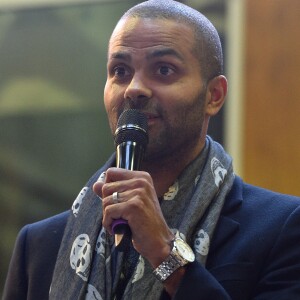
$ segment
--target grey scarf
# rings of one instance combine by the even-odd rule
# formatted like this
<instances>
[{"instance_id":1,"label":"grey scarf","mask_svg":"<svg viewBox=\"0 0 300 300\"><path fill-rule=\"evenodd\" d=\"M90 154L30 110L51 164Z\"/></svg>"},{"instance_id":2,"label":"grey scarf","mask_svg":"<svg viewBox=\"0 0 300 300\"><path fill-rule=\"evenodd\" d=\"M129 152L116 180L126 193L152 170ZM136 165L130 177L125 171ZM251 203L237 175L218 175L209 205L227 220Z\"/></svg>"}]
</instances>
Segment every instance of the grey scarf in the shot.
<instances>
[{"instance_id":1,"label":"grey scarf","mask_svg":"<svg viewBox=\"0 0 300 300\"><path fill-rule=\"evenodd\" d=\"M107 300L114 299L120 290L120 282L125 282L121 295L122 299L159 299L164 286L154 277L150 264L132 248L127 254L115 251L113 239L101 225L102 215L101 201L92 191L93 184L105 170L114 164L114 158L111 158L89 181L74 201L71 214L68 221L57 259L50 291L50 299L79 299L83 300L100 299ZM169 227L180 232L180 236L188 242L195 251L196 259L205 266L207 256L209 252L209 246L227 194L231 189L234 178L231 159L219 144L207 136L205 149L182 173L165 195L161 203L161 208ZM126 271L124 275L124 264Z\"/></svg>"}]
</instances>

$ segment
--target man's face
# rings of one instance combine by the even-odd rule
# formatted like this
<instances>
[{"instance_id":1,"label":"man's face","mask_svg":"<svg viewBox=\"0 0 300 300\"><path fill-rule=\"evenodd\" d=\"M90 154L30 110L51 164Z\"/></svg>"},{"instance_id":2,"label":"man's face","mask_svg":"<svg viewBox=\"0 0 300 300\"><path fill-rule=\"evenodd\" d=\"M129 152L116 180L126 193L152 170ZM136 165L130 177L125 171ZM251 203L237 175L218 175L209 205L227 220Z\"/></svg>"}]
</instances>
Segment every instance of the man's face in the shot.
<instances>
[{"instance_id":1,"label":"man's face","mask_svg":"<svg viewBox=\"0 0 300 300\"><path fill-rule=\"evenodd\" d=\"M188 149L200 149L200 144L204 142L200 139L205 113L205 101L206 91L203 87L203 82L200 72L200 65L193 53L194 41L193 33L189 27L183 24L168 20L130 18L119 22L111 38L108 53L107 80L104 92L104 101L108 116L111 129L114 134L118 118L125 109L131 108L138 109L147 115L148 120L149 134L149 143L145 157L145 161L175 154L183 154Z\"/></svg>"}]
</instances>

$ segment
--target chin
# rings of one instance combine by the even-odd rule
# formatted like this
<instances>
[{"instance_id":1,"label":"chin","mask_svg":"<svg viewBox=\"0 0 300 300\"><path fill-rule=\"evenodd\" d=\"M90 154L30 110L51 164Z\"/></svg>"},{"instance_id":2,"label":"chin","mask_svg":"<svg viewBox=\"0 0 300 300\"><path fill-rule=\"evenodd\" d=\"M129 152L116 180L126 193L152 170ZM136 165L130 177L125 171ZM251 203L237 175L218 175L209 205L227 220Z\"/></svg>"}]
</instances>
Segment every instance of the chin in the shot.
<instances>
[{"instance_id":1,"label":"chin","mask_svg":"<svg viewBox=\"0 0 300 300\"><path fill-rule=\"evenodd\" d=\"M170 151L166 152L167 151L161 150L147 149L147 150L144 155L143 161L146 163L148 163L158 161L162 161L166 160L166 159L171 157L171 155Z\"/></svg>"}]
</instances>

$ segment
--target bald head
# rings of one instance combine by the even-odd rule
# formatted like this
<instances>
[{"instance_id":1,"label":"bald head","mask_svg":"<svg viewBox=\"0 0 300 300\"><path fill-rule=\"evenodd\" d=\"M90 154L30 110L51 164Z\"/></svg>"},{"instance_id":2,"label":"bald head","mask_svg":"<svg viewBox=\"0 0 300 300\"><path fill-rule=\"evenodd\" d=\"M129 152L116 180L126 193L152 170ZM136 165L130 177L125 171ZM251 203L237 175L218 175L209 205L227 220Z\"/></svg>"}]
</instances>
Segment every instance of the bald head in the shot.
<instances>
[{"instance_id":1,"label":"bald head","mask_svg":"<svg viewBox=\"0 0 300 300\"><path fill-rule=\"evenodd\" d=\"M201 68L200 72L205 82L207 82L216 76L223 74L223 57L221 44L219 36L215 28L209 20L201 13L179 2L171 0L150 0L137 5L128 10L122 17L120 21L129 18L164 19L179 22L188 25L194 33L194 39L191 43L194 54L199 61Z\"/></svg>"}]
</instances>

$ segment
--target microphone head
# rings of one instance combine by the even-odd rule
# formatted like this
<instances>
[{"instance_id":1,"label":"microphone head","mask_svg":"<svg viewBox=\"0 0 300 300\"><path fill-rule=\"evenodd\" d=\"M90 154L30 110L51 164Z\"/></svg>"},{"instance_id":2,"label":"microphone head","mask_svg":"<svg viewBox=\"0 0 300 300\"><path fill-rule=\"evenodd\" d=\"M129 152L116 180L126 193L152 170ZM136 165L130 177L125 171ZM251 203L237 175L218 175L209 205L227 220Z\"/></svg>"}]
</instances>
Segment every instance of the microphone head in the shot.
<instances>
[{"instance_id":1,"label":"microphone head","mask_svg":"<svg viewBox=\"0 0 300 300\"><path fill-rule=\"evenodd\" d=\"M147 117L142 113L138 110L134 109L129 109L124 111L123 111L118 120L117 127L114 138L116 146L120 145L124 142L135 142L141 146L146 147L148 140L148 126Z\"/></svg>"}]
</instances>

